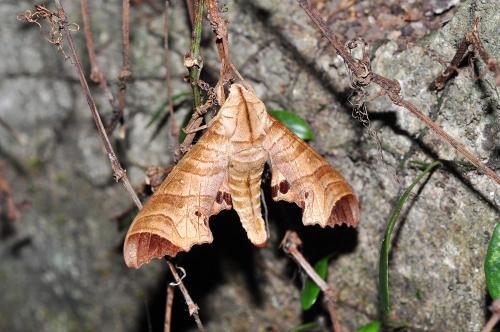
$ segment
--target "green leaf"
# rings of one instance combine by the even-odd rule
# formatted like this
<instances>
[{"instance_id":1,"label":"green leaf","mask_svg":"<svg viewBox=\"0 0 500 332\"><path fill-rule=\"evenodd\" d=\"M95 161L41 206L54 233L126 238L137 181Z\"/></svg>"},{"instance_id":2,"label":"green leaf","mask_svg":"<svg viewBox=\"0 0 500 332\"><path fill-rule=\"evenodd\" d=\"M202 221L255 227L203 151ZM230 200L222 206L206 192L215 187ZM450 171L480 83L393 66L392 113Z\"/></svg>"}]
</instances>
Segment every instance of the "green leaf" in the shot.
<instances>
[{"instance_id":1,"label":"green leaf","mask_svg":"<svg viewBox=\"0 0 500 332\"><path fill-rule=\"evenodd\" d=\"M485 273L486 277L486 282L488 291L493 300L496 300L500 298L500 222L498 222L493 232L493 234L489 243L487 252L484 264Z\"/></svg>"},{"instance_id":2,"label":"green leaf","mask_svg":"<svg viewBox=\"0 0 500 332\"><path fill-rule=\"evenodd\" d=\"M310 322L312 323L307 323L297 326L290 331L291 332L305 332L310 331L319 327L320 327L319 323L315 322Z\"/></svg>"},{"instance_id":3,"label":"green leaf","mask_svg":"<svg viewBox=\"0 0 500 332\"><path fill-rule=\"evenodd\" d=\"M310 309L315 303L320 292L320 288L309 278L307 278L304 284L301 294L301 304L303 309L306 310ZM326 279L327 274L328 270L328 261L329 257L325 257L317 262L314 266L314 269L319 276L323 279Z\"/></svg>"},{"instance_id":4,"label":"green leaf","mask_svg":"<svg viewBox=\"0 0 500 332\"><path fill-rule=\"evenodd\" d=\"M169 100L164 101L162 104L152 116L150 120L146 126L146 128L150 127L152 125L162 117L162 115L168 111ZM187 98L192 96L190 92L184 92L176 95L172 96L172 100L174 103L180 101L187 99Z\"/></svg>"},{"instance_id":5,"label":"green leaf","mask_svg":"<svg viewBox=\"0 0 500 332\"><path fill-rule=\"evenodd\" d=\"M408 198L410 193L417 183L434 169L441 164L439 161L435 161L427 166L423 172L419 174L411 184L405 191L399 199L390 217L385 233L380 252L379 271L379 294L382 307L383 320L386 322L389 320L390 312L389 276L388 266L389 258L389 253L392 233L401 211Z\"/></svg>"},{"instance_id":6,"label":"green leaf","mask_svg":"<svg viewBox=\"0 0 500 332\"><path fill-rule=\"evenodd\" d=\"M358 332L377 332L381 329L382 323L379 321L374 321L376 322L371 322L361 327L356 331Z\"/></svg>"},{"instance_id":7,"label":"green leaf","mask_svg":"<svg viewBox=\"0 0 500 332\"><path fill-rule=\"evenodd\" d=\"M295 114L286 110L275 109L268 112L299 137L305 141L312 140L314 139L314 135L312 130L308 123L303 119Z\"/></svg>"}]
</instances>

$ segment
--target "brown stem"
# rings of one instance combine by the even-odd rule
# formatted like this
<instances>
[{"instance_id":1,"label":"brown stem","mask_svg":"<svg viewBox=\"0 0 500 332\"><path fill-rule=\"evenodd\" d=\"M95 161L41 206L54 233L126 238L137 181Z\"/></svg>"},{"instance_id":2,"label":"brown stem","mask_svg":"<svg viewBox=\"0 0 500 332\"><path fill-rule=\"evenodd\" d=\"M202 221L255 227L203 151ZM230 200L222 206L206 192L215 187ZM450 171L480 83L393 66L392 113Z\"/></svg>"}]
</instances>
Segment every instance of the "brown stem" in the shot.
<instances>
[{"instance_id":1,"label":"brown stem","mask_svg":"<svg viewBox=\"0 0 500 332\"><path fill-rule=\"evenodd\" d=\"M207 6L208 18L212 27L212 29L216 36L216 45L218 50L218 54L221 62L220 71L220 76L216 88L219 105L225 101L224 90L224 84L229 80L234 80L238 77L247 88L251 89L231 61L230 56L228 40L228 28L225 20L219 16L217 0L207 0Z\"/></svg>"},{"instance_id":2,"label":"brown stem","mask_svg":"<svg viewBox=\"0 0 500 332\"><path fill-rule=\"evenodd\" d=\"M439 91L443 89L446 83L456 71L470 46L472 46L474 52L477 53L487 66L487 69L493 72L496 76L496 84L500 85L500 68L497 64L496 60L490 57L480 39L478 29L479 19L477 16L474 20L474 26L473 31L467 33L460 43L452 60L443 73L441 74L431 83L430 88L431 91Z\"/></svg>"},{"instance_id":3,"label":"brown stem","mask_svg":"<svg viewBox=\"0 0 500 332\"><path fill-rule=\"evenodd\" d=\"M307 0L296 0L299 4L324 36L327 39L337 52L343 59L351 71L356 74L358 71L358 63L350 54L340 42L335 34L332 33L327 26L316 9L310 6Z\"/></svg>"},{"instance_id":4,"label":"brown stem","mask_svg":"<svg viewBox=\"0 0 500 332\"><path fill-rule=\"evenodd\" d=\"M336 35L331 32L318 13L314 8L310 6L307 0L296 0L316 26L337 52L341 56L351 72L355 79L355 83L361 86L367 86L372 82L380 86L394 104L405 108L423 122L443 140L448 143L464 157L473 164L483 173L500 185L500 177L492 170L480 161L473 153L469 151L461 144L450 136L440 127L416 108L413 104L403 99L400 94L400 87L398 82L371 72L369 59L356 60L340 42Z\"/></svg>"},{"instance_id":5,"label":"brown stem","mask_svg":"<svg viewBox=\"0 0 500 332\"><path fill-rule=\"evenodd\" d=\"M493 314L488 321L484 327L483 326L482 332L489 332L493 330L493 329L497 324L500 319L500 299L496 299L490 307L490 312L491 310Z\"/></svg>"},{"instance_id":6,"label":"brown stem","mask_svg":"<svg viewBox=\"0 0 500 332\"><path fill-rule=\"evenodd\" d=\"M193 0L186 0L186 2L185 3L187 8L190 21L191 24L191 28L195 27L194 26L194 17L193 4Z\"/></svg>"},{"instance_id":7,"label":"brown stem","mask_svg":"<svg viewBox=\"0 0 500 332\"><path fill-rule=\"evenodd\" d=\"M482 332L488 332L492 331L500 319L500 314L496 313L491 316L486 325L483 327Z\"/></svg>"},{"instance_id":8,"label":"brown stem","mask_svg":"<svg viewBox=\"0 0 500 332\"><path fill-rule=\"evenodd\" d=\"M221 70L224 74L226 70L231 70L230 65L231 63L228 46L228 34L226 22L219 16L217 0L207 0L207 6L208 18L211 24L213 31L216 36L216 44L218 49L219 57L221 60Z\"/></svg>"},{"instance_id":9,"label":"brown stem","mask_svg":"<svg viewBox=\"0 0 500 332\"><path fill-rule=\"evenodd\" d=\"M450 144L452 146L463 156L479 169L479 170L499 184L500 184L500 177L492 170L484 164L472 153L468 150L460 143L448 134L438 125L434 122L427 116L419 111L412 103L403 99L398 95L396 95L389 93L388 95L391 100L397 105L403 107L412 113L434 131L434 133Z\"/></svg>"},{"instance_id":10,"label":"brown stem","mask_svg":"<svg viewBox=\"0 0 500 332\"><path fill-rule=\"evenodd\" d=\"M97 58L94 44L88 5L88 0L81 0L81 4L85 39L91 67L91 72L90 76L91 80L99 84L103 91L107 99L110 104L114 114L119 114L119 107L117 102L115 98L112 93L107 80L101 72L97 63Z\"/></svg>"},{"instance_id":11,"label":"brown stem","mask_svg":"<svg viewBox=\"0 0 500 332\"><path fill-rule=\"evenodd\" d=\"M457 50L452 60L446 69L433 81L429 87L430 91L439 91L443 89L447 81L456 73L459 66L470 44L469 40L465 36L459 45Z\"/></svg>"},{"instance_id":12,"label":"brown stem","mask_svg":"<svg viewBox=\"0 0 500 332\"><path fill-rule=\"evenodd\" d=\"M333 326L335 332L340 332L341 329L337 313L335 307L335 297L336 291L331 287L318 275L314 269L301 253L298 248L302 243L302 242L297 233L293 231L287 231L281 245L286 254L290 254L306 273L317 285L325 295L325 303L331 319Z\"/></svg>"},{"instance_id":13,"label":"brown stem","mask_svg":"<svg viewBox=\"0 0 500 332\"><path fill-rule=\"evenodd\" d=\"M500 85L500 67L495 59L490 56L487 52L483 44L480 39L479 34L478 28L479 22L479 18L475 17L474 23L474 27L473 31L469 33L466 37L469 41L474 47L474 51L479 54L479 55L486 64L488 69L494 73L496 77L496 86Z\"/></svg>"},{"instance_id":14,"label":"brown stem","mask_svg":"<svg viewBox=\"0 0 500 332\"><path fill-rule=\"evenodd\" d=\"M91 67L91 74L90 76L91 80L97 83L101 83L102 75L98 67L96 57L96 53L93 39L93 35L91 30L88 0L81 0L81 4L83 23L83 27L89 59Z\"/></svg>"},{"instance_id":15,"label":"brown stem","mask_svg":"<svg viewBox=\"0 0 500 332\"><path fill-rule=\"evenodd\" d=\"M167 288L166 301L165 317L164 328L164 332L170 332L171 330L171 325L172 307L174 296L174 290L173 286L169 285Z\"/></svg>"},{"instance_id":16,"label":"brown stem","mask_svg":"<svg viewBox=\"0 0 500 332\"><path fill-rule=\"evenodd\" d=\"M194 317L195 321L200 332L204 332L205 330L199 316L199 307L194 302L190 296L182 280L177 273L177 269L174 264L167 260L167 264L176 282L176 284L179 288L184 297L187 307L188 305L189 314Z\"/></svg>"},{"instance_id":17,"label":"brown stem","mask_svg":"<svg viewBox=\"0 0 500 332\"><path fill-rule=\"evenodd\" d=\"M168 107L170 116L171 128L172 135L174 136L176 142L178 142L179 130L176 125L172 95L172 87L170 74L169 67L169 47L168 43L169 29L169 16L168 14L169 0L165 0L164 17L164 63L166 71L165 78L166 76L166 88L168 103Z\"/></svg>"},{"instance_id":18,"label":"brown stem","mask_svg":"<svg viewBox=\"0 0 500 332\"><path fill-rule=\"evenodd\" d=\"M122 0L122 68L118 76L119 82L120 80L118 95L118 112L114 112L113 116L106 130L110 133L115 129L118 123L123 123L124 119L124 112L126 104L126 95L127 83L130 78L131 74L129 60L129 48L130 42L129 33L130 11L130 0Z\"/></svg>"},{"instance_id":19,"label":"brown stem","mask_svg":"<svg viewBox=\"0 0 500 332\"><path fill-rule=\"evenodd\" d=\"M129 53L129 33L130 11L130 0L123 0L122 3L122 71L119 78L125 81L130 76Z\"/></svg>"},{"instance_id":20,"label":"brown stem","mask_svg":"<svg viewBox=\"0 0 500 332\"><path fill-rule=\"evenodd\" d=\"M66 18L66 14L63 8L60 0L54 0L57 7L59 16L64 33L68 42L68 46L70 50L70 56L77 72L79 80L88 104L102 142L111 164L114 180L120 181L138 208L142 208L142 204L128 179L126 172L122 167L115 153L107 135L103 124L99 114L94 100L92 96L87 82L85 77L81 63L77 55L74 43Z\"/></svg>"}]
</instances>

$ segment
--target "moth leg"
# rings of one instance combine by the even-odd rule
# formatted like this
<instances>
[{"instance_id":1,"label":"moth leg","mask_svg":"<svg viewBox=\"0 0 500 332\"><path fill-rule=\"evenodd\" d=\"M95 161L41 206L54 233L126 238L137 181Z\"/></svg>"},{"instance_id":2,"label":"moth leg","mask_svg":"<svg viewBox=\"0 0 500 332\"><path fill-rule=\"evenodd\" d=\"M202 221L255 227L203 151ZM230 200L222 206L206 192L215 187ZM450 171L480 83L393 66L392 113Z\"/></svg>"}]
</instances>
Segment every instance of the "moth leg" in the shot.
<instances>
[{"instance_id":1,"label":"moth leg","mask_svg":"<svg viewBox=\"0 0 500 332\"><path fill-rule=\"evenodd\" d=\"M183 130L185 134L192 134L205 129L210 128L216 119L217 118L212 118L207 124L200 126L194 129L189 130L185 128L181 129Z\"/></svg>"}]
</instances>

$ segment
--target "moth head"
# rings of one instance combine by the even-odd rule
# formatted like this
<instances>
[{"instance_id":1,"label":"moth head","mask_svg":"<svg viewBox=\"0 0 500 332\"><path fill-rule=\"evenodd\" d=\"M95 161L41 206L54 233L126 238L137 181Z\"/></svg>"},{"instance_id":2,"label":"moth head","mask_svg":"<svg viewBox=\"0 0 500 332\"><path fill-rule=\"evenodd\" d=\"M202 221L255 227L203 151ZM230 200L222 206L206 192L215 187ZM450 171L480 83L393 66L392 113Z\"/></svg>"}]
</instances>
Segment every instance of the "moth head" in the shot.
<instances>
[{"instance_id":1,"label":"moth head","mask_svg":"<svg viewBox=\"0 0 500 332\"><path fill-rule=\"evenodd\" d=\"M267 112L264 105L255 95L252 91L239 84L233 84L230 89L228 98L219 112L221 121L227 137L232 137L239 141L255 141L265 135L265 129L269 126Z\"/></svg>"}]
</instances>

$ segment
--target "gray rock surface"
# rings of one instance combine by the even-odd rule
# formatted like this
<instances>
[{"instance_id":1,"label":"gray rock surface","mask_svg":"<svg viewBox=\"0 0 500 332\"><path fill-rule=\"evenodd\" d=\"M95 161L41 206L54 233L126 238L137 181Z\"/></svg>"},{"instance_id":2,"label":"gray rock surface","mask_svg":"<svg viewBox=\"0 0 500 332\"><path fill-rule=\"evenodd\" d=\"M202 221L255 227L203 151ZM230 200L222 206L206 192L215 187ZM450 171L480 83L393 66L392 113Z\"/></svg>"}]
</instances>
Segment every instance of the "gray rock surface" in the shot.
<instances>
[{"instance_id":1,"label":"gray rock surface","mask_svg":"<svg viewBox=\"0 0 500 332\"><path fill-rule=\"evenodd\" d=\"M317 318L314 313L302 316L299 301L300 277L294 264L278 249L284 230L293 226L303 236L305 255L313 261L333 253L328 282L340 291L339 315L345 330L351 331L377 316L378 252L386 222L400 191L414 179L418 171L408 166L410 160L430 161L436 158L447 160L445 167L435 172L422 190L407 203L392 254L390 282L394 315L418 329L428 331L479 331L484 322L487 301L482 263L492 229L499 217L500 187L478 172L459 163L464 160L409 113L391 104L385 96L367 103L371 123L380 137L384 160L380 159L377 143L351 113L349 102L349 78L343 63L324 42L294 1L240 1L227 2L232 60L269 108L288 108L306 119L312 125L317 139L311 144L351 182L362 203L362 221L358 230L307 228L300 226L300 212L288 205L269 202L272 235L268 247L260 249L249 246L234 214L228 212L213 220L215 244L196 248L178 262L188 270L187 284L200 307L209 331L284 331ZM71 64L46 43L35 28L16 22L14 17L32 4L9 0L0 3L0 14L11 19L0 21L0 58L0 117L20 134L19 142L0 126L0 157L18 202L26 201L21 220L11 224L1 218L0 257L0 331L121 331L148 330L150 320L155 330L161 330L166 267L158 260L136 272L126 269L119 251L124 234L110 220L127 209L132 202L119 185L113 183L107 159L101 147ZM474 15L481 17L480 33L488 53L500 59L500 9L497 0L463 2L452 20L441 29L403 50L395 41L383 41L374 47L373 70L401 83L403 95L497 171L500 165L499 91L490 72L480 80L471 68L465 65L440 94L429 93L427 86L444 67L438 60L449 61L460 38L471 28ZM162 17L145 4L133 7L132 62L134 77L127 91L127 139L113 138L134 185L140 186L144 178L144 166L169 164L174 142L166 127L152 140L153 128L145 126L165 99L161 45ZM115 78L120 69L120 1L91 1L92 21L101 66L116 90ZM186 73L181 60L189 45L185 8L177 3L172 12L171 57L174 94L190 89L180 78ZM218 73L218 61L210 32L206 32L205 69L214 78ZM178 294L174 308L174 331L194 328ZM66 1L70 20L81 24L79 5ZM93 87L101 112L109 116L110 108L97 87ZM87 59L81 32L76 35L82 59ZM181 124L187 109L180 109L176 121ZM325 331L328 322L318 318ZM484 66L477 62L478 71L484 71Z\"/></svg>"}]
</instances>

